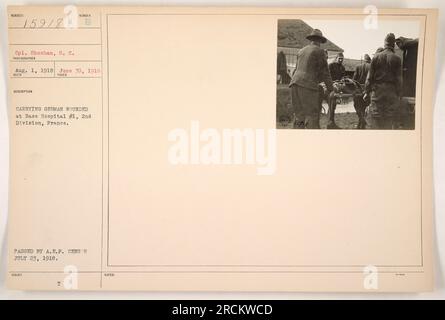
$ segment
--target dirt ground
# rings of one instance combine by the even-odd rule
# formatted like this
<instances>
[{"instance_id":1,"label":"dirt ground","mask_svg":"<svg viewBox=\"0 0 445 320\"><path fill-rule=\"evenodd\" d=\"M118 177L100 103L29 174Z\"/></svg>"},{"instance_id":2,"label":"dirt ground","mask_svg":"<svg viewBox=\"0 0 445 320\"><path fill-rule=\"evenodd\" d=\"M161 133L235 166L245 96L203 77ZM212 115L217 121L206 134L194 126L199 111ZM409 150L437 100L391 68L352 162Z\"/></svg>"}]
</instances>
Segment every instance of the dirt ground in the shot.
<instances>
[{"instance_id":1,"label":"dirt ground","mask_svg":"<svg viewBox=\"0 0 445 320\"><path fill-rule=\"evenodd\" d=\"M293 129L293 110L291 102L290 91L287 86L279 85L277 88L277 110L276 108L277 129ZM358 118L351 98L343 100L337 104L335 112L335 120L337 125L342 129L356 129L358 122ZM409 112L410 108L414 110L414 104L406 100L401 108L400 121L399 125L396 129L402 129L407 130L414 129L415 125L414 121L415 119L413 111ZM323 107L320 118L320 125L321 129L326 129L328 121L327 115L328 109L327 103L324 101L322 105Z\"/></svg>"},{"instance_id":2,"label":"dirt ground","mask_svg":"<svg viewBox=\"0 0 445 320\"><path fill-rule=\"evenodd\" d=\"M292 129L293 125L290 119L293 118L293 111L291 103L290 90L287 85L277 85L277 129ZM335 115L336 124L343 129L355 129L358 123L358 118L354 108L352 99L350 98L337 104ZM328 106L324 100L323 105L323 109L320 118L320 125L321 129L326 129L328 120L327 116Z\"/></svg>"},{"instance_id":3,"label":"dirt ground","mask_svg":"<svg viewBox=\"0 0 445 320\"><path fill-rule=\"evenodd\" d=\"M357 124L358 124L358 118L355 112L348 112L344 113L338 113L335 115L335 119L336 123L340 128L345 129L355 129ZM277 125L277 129L292 129L293 125L289 122L278 122ZM320 125L321 129L326 129L326 128L328 121L327 115L323 114L322 114L320 118Z\"/></svg>"}]
</instances>

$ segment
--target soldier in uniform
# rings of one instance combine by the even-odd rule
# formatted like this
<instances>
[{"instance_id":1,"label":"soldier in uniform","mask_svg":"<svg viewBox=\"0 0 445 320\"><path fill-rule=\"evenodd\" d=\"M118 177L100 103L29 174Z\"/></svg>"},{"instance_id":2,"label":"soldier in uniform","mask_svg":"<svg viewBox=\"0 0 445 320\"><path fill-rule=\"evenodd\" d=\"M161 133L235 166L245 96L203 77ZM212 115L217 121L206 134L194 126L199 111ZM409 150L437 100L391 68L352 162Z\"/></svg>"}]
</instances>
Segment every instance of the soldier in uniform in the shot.
<instances>
[{"instance_id":1,"label":"soldier in uniform","mask_svg":"<svg viewBox=\"0 0 445 320\"><path fill-rule=\"evenodd\" d=\"M365 53L364 58L364 63L360 65L357 66L355 72L352 79L358 82L363 85L365 84L370 67L371 59L369 55Z\"/></svg>"},{"instance_id":2,"label":"soldier in uniform","mask_svg":"<svg viewBox=\"0 0 445 320\"><path fill-rule=\"evenodd\" d=\"M359 123L358 121L357 129L365 129L366 127L365 112L366 108L369 104L369 99L365 99L365 91L363 91L363 94L358 95L354 95L353 100L354 98L354 107L359 118ZM369 72L371 60L370 56L366 53L364 56L364 63L357 66L355 72L353 76L353 80L357 81L363 89L365 86L366 80Z\"/></svg>"},{"instance_id":3,"label":"soldier in uniform","mask_svg":"<svg viewBox=\"0 0 445 320\"><path fill-rule=\"evenodd\" d=\"M329 64L329 70L332 80L335 81L341 80L346 74L346 71L344 65L343 66L344 56L341 52L336 55L335 61ZM329 129L340 129L335 122L335 111L337 102L335 96L331 95L328 100L329 108L328 115L329 119L327 127Z\"/></svg>"},{"instance_id":4,"label":"soldier in uniform","mask_svg":"<svg viewBox=\"0 0 445 320\"><path fill-rule=\"evenodd\" d=\"M333 81L340 80L346 75L346 71L344 65L343 66L344 57L343 53L339 52L336 57L334 61L329 64L329 69L331 77Z\"/></svg>"},{"instance_id":5,"label":"soldier in uniform","mask_svg":"<svg viewBox=\"0 0 445 320\"><path fill-rule=\"evenodd\" d=\"M319 86L319 108L320 112L318 114L318 122L316 123L319 123L320 115L321 111L323 108L323 101L328 98L327 93L328 95L326 87L324 84L325 83L320 83ZM326 62L327 61L328 61L329 54L327 49L324 49Z\"/></svg>"},{"instance_id":6,"label":"soldier in uniform","mask_svg":"<svg viewBox=\"0 0 445 320\"><path fill-rule=\"evenodd\" d=\"M295 111L295 115L294 128L301 129L307 128L310 129L319 129L319 115L320 111L319 94L320 94L319 83L324 82L329 92L333 90L332 83L324 50L320 48L321 43L325 43L327 40L319 29L314 29L311 34L305 37L312 42L300 50L297 55L297 62L295 71L290 84L292 105Z\"/></svg>"},{"instance_id":7,"label":"soldier in uniform","mask_svg":"<svg viewBox=\"0 0 445 320\"><path fill-rule=\"evenodd\" d=\"M290 80L290 77L288 73L286 57L283 51L281 51L278 53L277 60L277 75L279 75L279 82L283 84L289 84Z\"/></svg>"},{"instance_id":8,"label":"soldier in uniform","mask_svg":"<svg viewBox=\"0 0 445 320\"><path fill-rule=\"evenodd\" d=\"M402 81L401 58L395 54L394 49L396 40L394 34L392 32L386 36L383 50L375 55L372 60L366 82L366 90L371 96L371 102L368 122L373 129L393 129L397 124L397 118L399 110L401 92L402 88Z\"/></svg>"}]
</instances>

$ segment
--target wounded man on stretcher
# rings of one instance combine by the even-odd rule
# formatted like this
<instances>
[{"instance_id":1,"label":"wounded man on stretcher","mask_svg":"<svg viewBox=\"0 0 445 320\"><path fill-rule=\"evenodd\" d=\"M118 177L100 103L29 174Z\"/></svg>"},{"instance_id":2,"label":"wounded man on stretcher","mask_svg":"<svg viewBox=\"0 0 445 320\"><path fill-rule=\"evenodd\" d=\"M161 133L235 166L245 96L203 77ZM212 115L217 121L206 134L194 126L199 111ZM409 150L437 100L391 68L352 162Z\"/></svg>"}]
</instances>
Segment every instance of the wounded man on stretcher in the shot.
<instances>
[{"instance_id":1,"label":"wounded man on stretcher","mask_svg":"<svg viewBox=\"0 0 445 320\"><path fill-rule=\"evenodd\" d=\"M366 109L370 102L369 98L361 84L356 81L346 77L344 77L340 80L333 81L333 91L328 94L327 89L324 84L320 86L320 110L322 110L322 104L323 100L326 100L328 104L328 120L327 129L340 129L335 122L335 111L337 103L343 99L351 97L353 98L353 104L357 115L359 119L357 126L357 129L366 129L366 121L365 119Z\"/></svg>"}]
</instances>

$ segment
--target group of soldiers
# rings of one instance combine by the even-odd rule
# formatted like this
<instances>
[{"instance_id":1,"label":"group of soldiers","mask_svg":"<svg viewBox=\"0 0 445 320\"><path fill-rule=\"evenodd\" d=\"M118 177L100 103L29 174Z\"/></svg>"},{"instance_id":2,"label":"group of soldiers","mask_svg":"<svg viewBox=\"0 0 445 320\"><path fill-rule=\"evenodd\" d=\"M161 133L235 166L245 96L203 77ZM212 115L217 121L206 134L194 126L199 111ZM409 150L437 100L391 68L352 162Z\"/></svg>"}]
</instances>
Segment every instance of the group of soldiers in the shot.
<instances>
[{"instance_id":1,"label":"group of soldiers","mask_svg":"<svg viewBox=\"0 0 445 320\"><path fill-rule=\"evenodd\" d=\"M396 40L394 34L390 33L385 37L384 47L377 50L372 59L367 53L364 57L364 62L356 68L353 79L345 79L346 71L343 64L344 58L343 53L338 53L334 62L328 64L328 56L327 51L321 48L321 44L327 41L320 30L315 29L306 38L311 42L298 52L296 66L290 82L292 104L295 114L293 126L296 129L320 129L320 116L323 99L328 102L329 108L327 129L340 129L335 122L335 110L339 88L337 82L342 81L344 89L345 84L352 84L355 89L351 91L358 119L357 129L364 129L368 127L374 129L390 129L394 128L400 101L402 84L401 71L402 65L400 57L396 55L394 51ZM365 116L368 107L367 119Z\"/></svg>"}]
</instances>

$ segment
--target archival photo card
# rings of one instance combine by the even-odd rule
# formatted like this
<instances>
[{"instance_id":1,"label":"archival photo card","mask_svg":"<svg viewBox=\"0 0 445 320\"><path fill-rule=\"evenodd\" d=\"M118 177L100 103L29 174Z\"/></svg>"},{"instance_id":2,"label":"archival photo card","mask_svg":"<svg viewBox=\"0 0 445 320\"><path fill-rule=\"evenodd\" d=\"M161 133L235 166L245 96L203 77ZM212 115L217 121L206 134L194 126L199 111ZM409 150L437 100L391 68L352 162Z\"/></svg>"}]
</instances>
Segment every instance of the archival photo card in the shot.
<instances>
[{"instance_id":1,"label":"archival photo card","mask_svg":"<svg viewBox=\"0 0 445 320\"><path fill-rule=\"evenodd\" d=\"M433 289L432 211L432 131L437 11L432 9L334 8L281 8L66 6L13 6L8 8L9 77L8 81L11 139L7 284L10 288L24 290L274 291L387 292L417 292Z\"/></svg>"},{"instance_id":2,"label":"archival photo card","mask_svg":"<svg viewBox=\"0 0 445 320\"><path fill-rule=\"evenodd\" d=\"M416 82L423 59L423 49L419 45L419 38L423 38L423 29L420 19L402 19L396 16L388 16L377 20L360 18L332 19L319 18L287 19L278 19L277 48L277 104L276 109L277 129L371 129L414 130L415 124L416 110L421 107L416 101L416 95L421 93L421 82Z\"/></svg>"}]
</instances>

